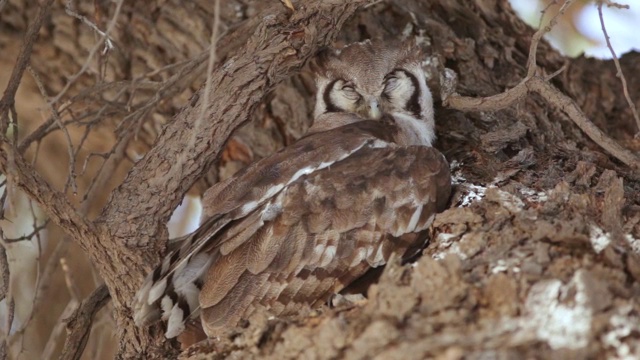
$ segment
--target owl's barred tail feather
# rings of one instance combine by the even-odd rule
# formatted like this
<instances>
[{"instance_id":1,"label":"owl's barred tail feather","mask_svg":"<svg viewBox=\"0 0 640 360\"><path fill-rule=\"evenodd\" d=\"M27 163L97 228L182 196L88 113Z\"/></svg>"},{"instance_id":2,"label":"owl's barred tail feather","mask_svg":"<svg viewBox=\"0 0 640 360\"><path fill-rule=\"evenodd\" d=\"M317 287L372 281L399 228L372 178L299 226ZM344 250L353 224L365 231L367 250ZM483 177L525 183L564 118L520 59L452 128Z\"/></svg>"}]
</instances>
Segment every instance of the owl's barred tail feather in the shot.
<instances>
[{"instance_id":1,"label":"owl's barred tail feather","mask_svg":"<svg viewBox=\"0 0 640 360\"><path fill-rule=\"evenodd\" d=\"M198 251L207 241L199 241L194 244L194 240L202 240L203 230L207 231L205 237L212 237L222 226L219 221L210 221L210 226L203 226L197 231L184 238L180 248L173 251L164 258L162 264L156 267L154 271L148 275L135 297L134 312L134 321L137 326L147 326L160 320L167 321L166 338L172 338L184 331L186 321L190 318L199 316L199 294L207 271L214 260L212 254Z\"/></svg>"}]
</instances>

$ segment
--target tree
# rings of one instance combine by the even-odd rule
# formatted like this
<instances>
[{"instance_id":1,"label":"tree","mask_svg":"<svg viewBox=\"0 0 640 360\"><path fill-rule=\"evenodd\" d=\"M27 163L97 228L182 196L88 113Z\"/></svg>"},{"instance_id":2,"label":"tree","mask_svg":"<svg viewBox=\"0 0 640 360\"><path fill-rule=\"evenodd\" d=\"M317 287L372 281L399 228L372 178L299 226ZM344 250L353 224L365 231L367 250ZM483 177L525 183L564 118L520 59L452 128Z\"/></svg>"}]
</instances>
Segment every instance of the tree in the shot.
<instances>
[{"instance_id":1,"label":"tree","mask_svg":"<svg viewBox=\"0 0 640 360\"><path fill-rule=\"evenodd\" d=\"M292 357L426 357L494 354L518 356L601 356L640 352L638 292L640 231L638 157L626 148L637 148L632 110L618 90L621 86L613 62L581 58L568 60L540 40L545 31L530 30L513 12L506 1L299 1L294 12L274 1L226 1L216 13L213 2L98 2L61 8L51 0L3 5L3 43L24 39L12 48L14 65L0 104L1 130L0 170L6 177L5 194L19 189L41 207L65 238L81 247L68 258L87 257L105 284L73 310L62 357L80 358L96 311L108 301L117 327L118 358L161 358L176 355L175 343L166 342L159 327L141 330L133 325L130 304L139 283L165 250L169 217L188 191L199 193L215 179L301 135L308 124L312 89L304 65L321 47L372 38L392 41L409 36L420 40L425 50L425 65L431 69L430 85L443 104L437 109L438 145L452 164L458 189L449 209L436 218L431 243L415 266L388 265L379 283L368 289L369 301L363 306L340 308L297 319L254 318L232 341L212 343L217 355ZM46 102L45 121L29 120L17 106L16 91L27 70ZM639 96L638 53L625 55L620 62L632 99ZM8 268L4 260L4 295L8 295ZM57 264L61 255L48 255Z\"/></svg>"}]
</instances>

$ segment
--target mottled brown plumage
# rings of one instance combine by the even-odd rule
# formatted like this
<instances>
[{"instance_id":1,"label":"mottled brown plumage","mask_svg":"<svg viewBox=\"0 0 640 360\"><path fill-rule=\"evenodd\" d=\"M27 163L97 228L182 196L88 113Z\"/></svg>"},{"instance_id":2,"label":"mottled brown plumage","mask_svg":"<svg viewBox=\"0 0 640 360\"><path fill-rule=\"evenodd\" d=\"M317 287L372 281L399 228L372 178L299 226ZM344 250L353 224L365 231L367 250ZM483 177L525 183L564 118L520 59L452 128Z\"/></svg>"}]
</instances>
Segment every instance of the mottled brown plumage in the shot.
<instances>
[{"instance_id":1,"label":"mottled brown plumage","mask_svg":"<svg viewBox=\"0 0 640 360\"><path fill-rule=\"evenodd\" d=\"M421 232L428 228L436 212L444 208L450 193L450 177L448 164L442 154L430 146L433 138L433 114L432 101L414 52L405 47L396 48L360 43L346 48L341 55L325 55L318 66L318 94L314 126L306 136L271 156L254 163L231 178L212 187L204 195L206 219L198 230L188 237L180 249L170 254L146 281L137 296L135 319L140 326L162 318L168 321L167 337L174 337L183 330L185 319L200 314L204 331L210 336L220 334L261 307L276 316L297 313L302 307L318 306L373 267L384 265L392 253L405 254L421 247ZM381 56L363 61L364 70L353 63L353 56ZM366 75L368 80L357 81L357 77ZM342 69L348 62L353 70Z\"/></svg>"}]
</instances>

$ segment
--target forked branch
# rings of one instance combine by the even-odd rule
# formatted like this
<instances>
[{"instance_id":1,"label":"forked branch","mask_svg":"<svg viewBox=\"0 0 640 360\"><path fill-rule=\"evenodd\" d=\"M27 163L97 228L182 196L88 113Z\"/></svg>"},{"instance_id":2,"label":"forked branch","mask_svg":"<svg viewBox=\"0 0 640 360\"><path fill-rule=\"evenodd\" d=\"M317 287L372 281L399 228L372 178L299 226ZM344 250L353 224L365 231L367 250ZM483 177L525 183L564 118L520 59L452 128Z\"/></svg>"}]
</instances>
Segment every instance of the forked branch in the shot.
<instances>
[{"instance_id":1,"label":"forked branch","mask_svg":"<svg viewBox=\"0 0 640 360\"><path fill-rule=\"evenodd\" d=\"M593 141L616 158L633 169L640 170L640 159L637 155L621 146L614 140L603 132L590 121L574 100L564 94L548 81L554 76L546 77L540 76L536 60L537 49L543 35L551 30L556 23L558 17L564 13L575 0L566 0L547 26L540 28L532 38L527 65L527 75L518 85L502 93L488 97L474 98L461 96L455 92L455 80L452 72L446 72L443 78L443 102L451 108L463 111L496 111L507 107L522 99L531 92L537 93L541 96L550 104L560 109ZM635 107L631 109L635 113Z\"/></svg>"}]
</instances>

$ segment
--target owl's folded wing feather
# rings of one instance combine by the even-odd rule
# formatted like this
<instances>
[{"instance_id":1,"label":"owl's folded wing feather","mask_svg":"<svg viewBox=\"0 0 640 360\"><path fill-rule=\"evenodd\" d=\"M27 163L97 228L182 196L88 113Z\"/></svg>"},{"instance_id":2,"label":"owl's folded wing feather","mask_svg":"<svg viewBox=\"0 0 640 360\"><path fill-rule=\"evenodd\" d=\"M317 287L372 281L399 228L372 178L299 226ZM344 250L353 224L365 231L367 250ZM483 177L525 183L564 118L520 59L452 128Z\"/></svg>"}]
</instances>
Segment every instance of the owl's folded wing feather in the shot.
<instances>
[{"instance_id":1,"label":"owl's folded wing feather","mask_svg":"<svg viewBox=\"0 0 640 360\"><path fill-rule=\"evenodd\" d=\"M203 247L214 248L221 247L233 236L221 237L217 235L231 222L249 215L262 206L280 191L302 176L330 166L346 158L361 148L372 146L380 142L389 141L394 133L392 128L379 122L369 121L362 122L323 132L313 134L304 138L274 154L253 164L242 170L235 176L213 187L206 192L203 202L207 205L207 214L210 218L195 232L186 238L180 249L172 251L153 272L148 275L136 296L134 307L134 319L137 325L147 325L162 318L166 320L173 315L182 313L185 318L197 308L197 297L204 273L212 262L218 260L213 256L201 256ZM251 229L238 228L238 232L256 231L255 227ZM233 243L220 249L224 255L226 248L234 247Z\"/></svg>"},{"instance_id":2,"label":"owl's folded wing feather","mask_svg":"<svg viewBox=\"0 0 640 360\"><path fill-rule=\"evenodd\" d=\"M266 308L275 315L297 311L302 307L324 302L330 294L337 292L360 276L369 268L384 265L393 251L402 253L414 244L419 233L429 226L436 212L443 209L450 194L450 177L448 163L436 149L418 146L402 148L391 145L385 148L370 148L362 149L334 165L304 176L291 183L248 216L233 222L225 232L220 234L222 245L209 248L217 259L207 272L199 298L203 326L208 336L213 336L249 316L258 307ZM239 229L257 229L245 233Z\"/></svg>"}]
</instances>

